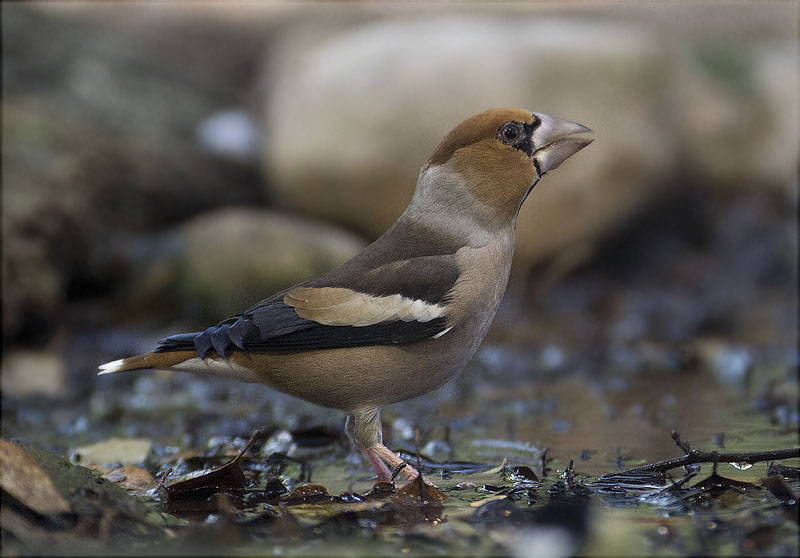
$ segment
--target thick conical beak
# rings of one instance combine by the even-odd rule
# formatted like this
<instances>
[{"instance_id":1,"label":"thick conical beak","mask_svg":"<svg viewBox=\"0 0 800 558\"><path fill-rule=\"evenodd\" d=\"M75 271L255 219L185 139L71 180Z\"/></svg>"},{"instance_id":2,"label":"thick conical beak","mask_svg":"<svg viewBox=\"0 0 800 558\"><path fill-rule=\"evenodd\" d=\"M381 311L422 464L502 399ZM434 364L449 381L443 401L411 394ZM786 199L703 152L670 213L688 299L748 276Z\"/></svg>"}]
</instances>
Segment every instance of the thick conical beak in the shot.
<instances>
[{"instance_id":1,"label":"thick conical beak","mask_svg":"<svg viewBox=\"0 0 800 558\"><path fill-rule=\"evenodd\" d=\"M566 137L579 133L592 132L589 128L580 124L566 120L553 117L540 113L532 113L541 122L532 135L533 143L535 147L533 157L539 176L551 170L555 169L568 158L576 153L591 143L593 139Z\"/></svg>"}]
</instances>

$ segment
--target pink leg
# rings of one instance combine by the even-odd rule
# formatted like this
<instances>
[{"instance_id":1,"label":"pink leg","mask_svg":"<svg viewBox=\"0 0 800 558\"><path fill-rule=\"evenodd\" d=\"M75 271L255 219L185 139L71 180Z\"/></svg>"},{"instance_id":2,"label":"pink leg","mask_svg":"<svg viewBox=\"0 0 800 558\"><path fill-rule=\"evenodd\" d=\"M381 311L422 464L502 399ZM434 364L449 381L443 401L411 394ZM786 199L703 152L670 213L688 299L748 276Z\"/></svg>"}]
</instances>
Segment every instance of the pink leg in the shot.
<instances>
[{"instance_id":1,"label":"pink leg","mask_svg":"<svg viewBox=\"0 0 800 558\"><path fill-rule=\"evenodd\" d=\"M379 480L386 481L391 480L392 472L381 459L377 453L371 449L363 448L359 448L363 455L366 457L378 474Z\"/></svg>"},{"instance_id":2,"label":"pink leg","mask_svg":"<svg viewBox=\"0 0 800 558\"><path fill-rule=\"evenodd\" d=\"M380 409L376 408L359 413L355 413L347 417L345 428L346 433L368 460L377 472L380 480L390 480L395 469L405 462L382 443L382 437L380 415ZM409 479L416 479L419 474L413 467L406 463L399 473ZM432 482L423 476L422 480L428 485L433 486Z\"/></svg>"},{"instance_id":3,"label":"pink leg","mask_svg":"<svg viewBox=\"0 0 800 558\"><path fill-rule=\"evenodd\" d=\"M416 479L420 474L416 469L406 462L382 443L378 443L369 449L373 452L389 466L393 470L403 463L407 465L399 472L408 479L411 480ZM427 478L423 474L422 479L424 483L430 486L434 486L432 482Z\"/></svg>"}]
</instances>

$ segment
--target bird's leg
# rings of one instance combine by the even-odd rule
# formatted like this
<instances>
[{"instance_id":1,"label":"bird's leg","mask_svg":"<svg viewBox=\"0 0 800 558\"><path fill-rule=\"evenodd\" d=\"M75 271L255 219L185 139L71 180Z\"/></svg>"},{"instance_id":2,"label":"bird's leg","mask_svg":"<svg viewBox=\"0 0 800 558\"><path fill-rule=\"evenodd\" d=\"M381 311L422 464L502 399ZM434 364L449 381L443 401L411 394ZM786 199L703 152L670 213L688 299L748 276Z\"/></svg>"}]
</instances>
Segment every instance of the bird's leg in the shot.
<instances>
[{"instance_id":1,"label":"bird's leg","mask_svg":"<svg viewBox=\"0 0 800 558\"><path fill-rule=\"evenodd\" d=\"M417 478L417 476L421 476L424 483L430 486L435 486L428 478L421 474L413 467L392 451L382 443L378 443L370 449L374 451L390 468L395 469L402 464L405 463L405 467L401 469L400 473L410 480Z\"/></svg>"},{"instance_id":2,"label":"bird's leg","mask_svg":"<svg viewBox=\"0 0 800 558\"><path fill-rule=\"evenodd\" d=\"M347 434L369 461L377 472L380 480L390 480L395 469L405 461L382 443L382 427L380 417L380 408L356 414L348 415L345 428ZM407 479L414 479L420 474L407 463L400 471ZM427 484L433 486L432 482L423 476L422 480Z\"/></svg>"},{"instance_id":3,"label":"bird's leg","mask_svg":"<svg viewBox=\"0 0 800 558\"><path fill-rule=\"evenodd\" d=\"M380 417L380 409L373 410L347 416L345 431L350 439L368 460L378 474L380 480L390 480L393 472L387 467L373 447L382 443L382 429Z\"/></svg>"},{"instance_id":4,"label":"bird's leg","mask_svg":"<svg viewBox=\"0 0 800 558\"><path fill-rule=\"evenodd\" d=\"M378 474L379 480L386 481L391 480L393 472L387 466L377 453L373 450L368 448L359 448L363 455L366 457Z\"/></svg>"}]
</instances>

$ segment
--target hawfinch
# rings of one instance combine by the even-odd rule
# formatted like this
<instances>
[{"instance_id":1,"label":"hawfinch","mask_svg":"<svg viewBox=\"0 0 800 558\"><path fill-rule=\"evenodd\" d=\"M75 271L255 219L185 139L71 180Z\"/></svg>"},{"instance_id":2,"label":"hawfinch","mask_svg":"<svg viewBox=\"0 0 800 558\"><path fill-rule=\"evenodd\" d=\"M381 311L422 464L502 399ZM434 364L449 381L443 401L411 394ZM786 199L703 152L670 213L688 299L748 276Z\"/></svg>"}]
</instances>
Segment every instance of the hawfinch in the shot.
<instances>
[{"instance_id":1,"label":"hawfinch","mask_svg":"<svg viewBox=\"0 0 800 558\"><path fill-rule=\"evenodd\" d=\"M592 131L580 124L521 109L502 108L485 111L462 122L443 138L421 170L413 198L396 223L382 236L349 261L323 275L270 296L243 312L201 332L172 335L160 341L154 351L101 365L101 374L140 369L165 369L217 375L251 383L260 383L319 405L343 410L347 414L346 433L384 480L404 462L382 442L380 411L384 405L413 398L438 388L463 369L483 339L495 315L507 285L513 253L516 221L521 205L541 178L592 141L571 135ZM407 465L400 471L410 479L419 474Z\"/></svg>"}]
</instances>

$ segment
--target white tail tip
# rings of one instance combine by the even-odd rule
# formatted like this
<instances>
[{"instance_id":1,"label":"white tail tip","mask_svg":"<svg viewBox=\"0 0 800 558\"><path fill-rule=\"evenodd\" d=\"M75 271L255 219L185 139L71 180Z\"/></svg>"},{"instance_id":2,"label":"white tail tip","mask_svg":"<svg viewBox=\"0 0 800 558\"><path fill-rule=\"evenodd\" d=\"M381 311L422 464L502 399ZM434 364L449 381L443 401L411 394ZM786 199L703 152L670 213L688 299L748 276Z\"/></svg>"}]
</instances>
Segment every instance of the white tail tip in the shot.
<instances>
[{"instance_id":1,"label":"white tail tip","mask_svg":"<svg viewBox=\"0 0 800 558\"><path fill-rule=\"evenodd\" d=\"M100 372L98 372L98 375L108 374L113 373L119 371L122 367L124 363L124 359L119 359L99 366Z\"/></svg>"}]
</instances>

